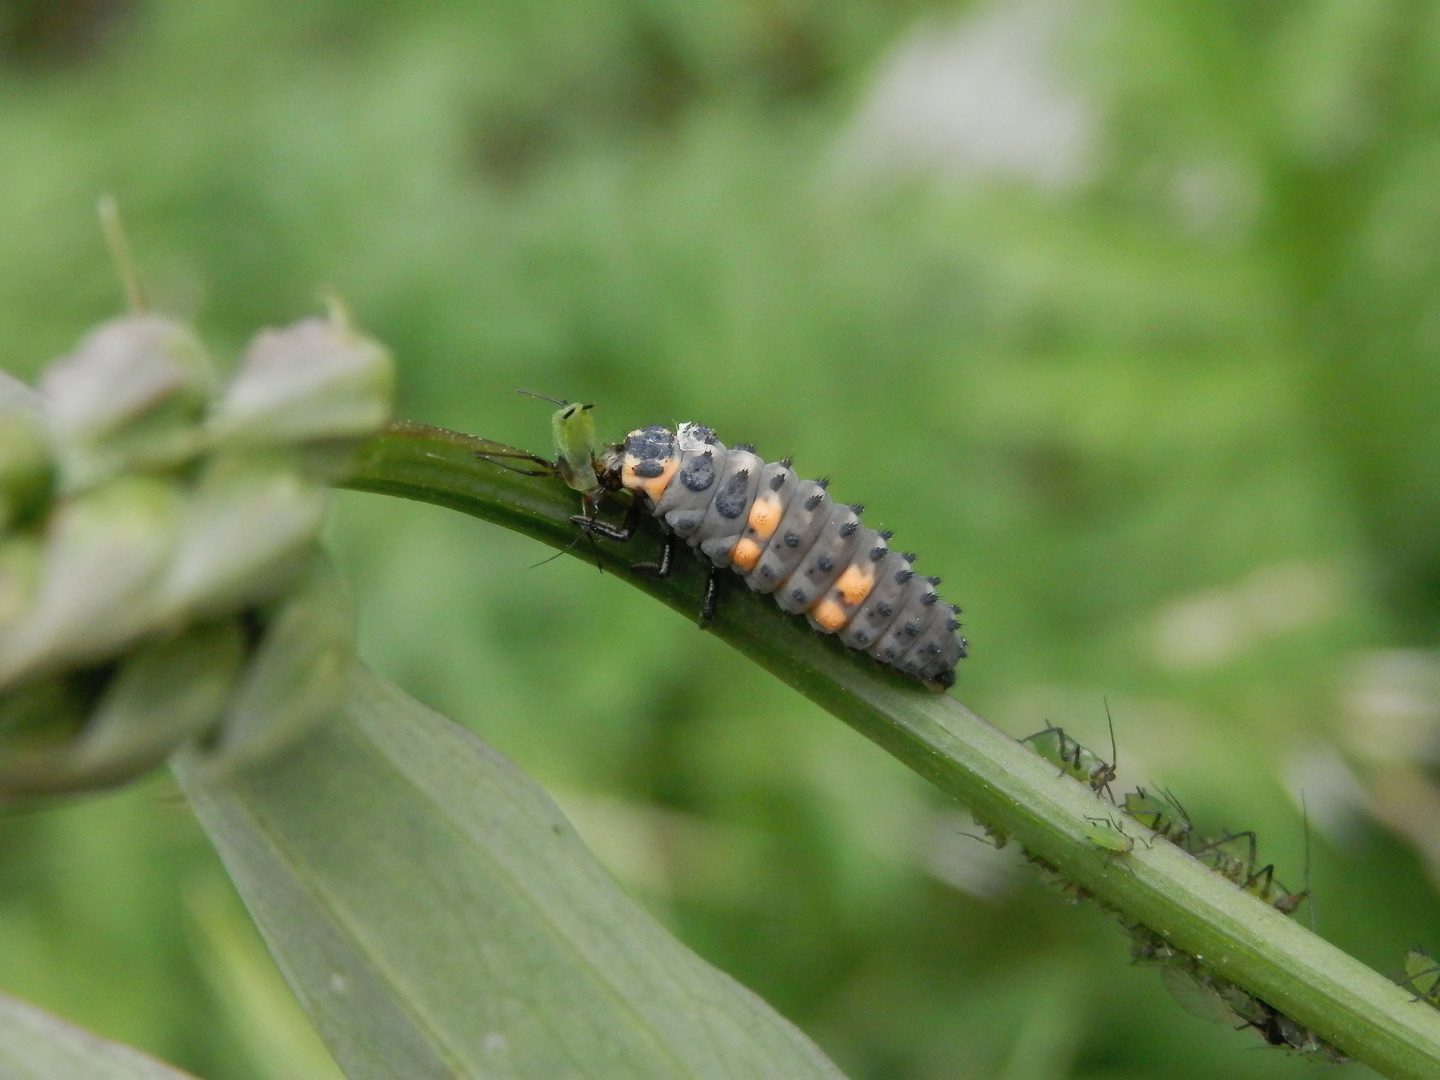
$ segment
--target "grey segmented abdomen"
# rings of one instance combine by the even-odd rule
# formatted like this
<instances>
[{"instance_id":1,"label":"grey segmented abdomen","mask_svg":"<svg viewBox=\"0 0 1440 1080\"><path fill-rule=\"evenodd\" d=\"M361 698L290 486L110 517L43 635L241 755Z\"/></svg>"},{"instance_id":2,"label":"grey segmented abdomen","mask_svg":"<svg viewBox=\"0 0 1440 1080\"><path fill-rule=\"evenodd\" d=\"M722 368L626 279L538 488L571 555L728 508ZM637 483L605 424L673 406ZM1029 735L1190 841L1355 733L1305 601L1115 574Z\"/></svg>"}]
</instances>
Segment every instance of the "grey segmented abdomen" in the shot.
<instances>
[{"instance_id":1,"label":"grey segmented abdomen","mask_svg":"<svg viewBox=\"0 0 1440 1080\"><path fill-rule=\"evenodd\" d=\"M954 682L954 664L966 655L954 607L939 600L934 587L939 581L915 575L909 557L889 549L889 534L862 526L859 508L832 502L823 482L799 480L787 461L765 463L748 447L725 448L707 427L681 423L674 434L659 426L634 431L612 453L608 467L663 524L718 567L729 567L743 575L751 590L774 594L779 607L793 614L804 613L817 631L839 634L841 641L910 676L943 687Z\"/></svg>"}]
</instances>

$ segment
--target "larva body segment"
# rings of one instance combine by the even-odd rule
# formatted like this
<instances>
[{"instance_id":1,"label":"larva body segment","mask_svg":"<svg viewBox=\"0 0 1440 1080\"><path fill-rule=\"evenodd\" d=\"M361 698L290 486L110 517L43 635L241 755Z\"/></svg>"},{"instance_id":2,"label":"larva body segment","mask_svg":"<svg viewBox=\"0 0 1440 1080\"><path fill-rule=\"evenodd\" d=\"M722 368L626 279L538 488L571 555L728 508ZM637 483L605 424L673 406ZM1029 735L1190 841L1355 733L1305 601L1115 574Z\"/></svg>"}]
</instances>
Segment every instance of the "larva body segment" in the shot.
<instances>
[{"instance_id":1,"label":"larva body segment","mask_svg":"<svg viewBox=\"0 0 1440 1080\"><path fill-rule=\"evenodd\" d=\"M908 556L889 550L889 534L864 527L859 508L833 502L823 481L799 480L787 461L766 463L746 447L727 449L706 426L680 423L674 433L659 426L634 430L597 465L609 487L629 489L644 508L715 566L739 572L752 590L773 594L782 610L805 617L821 633L839 633L841 641L910 676L941 688L954 684L954 664L965 655L965 640L958 635L957 608L939 601L932 579L916 576Z\"/></svg>"}]
</instances>

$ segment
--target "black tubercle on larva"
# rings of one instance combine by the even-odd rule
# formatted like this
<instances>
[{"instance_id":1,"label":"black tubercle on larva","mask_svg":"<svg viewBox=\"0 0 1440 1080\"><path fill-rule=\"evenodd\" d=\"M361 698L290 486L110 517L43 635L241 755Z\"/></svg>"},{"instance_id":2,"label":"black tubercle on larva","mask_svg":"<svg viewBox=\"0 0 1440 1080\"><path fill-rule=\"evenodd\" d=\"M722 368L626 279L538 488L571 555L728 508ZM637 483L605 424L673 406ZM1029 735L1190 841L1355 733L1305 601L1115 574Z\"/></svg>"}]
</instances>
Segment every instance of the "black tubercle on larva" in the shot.
<instances>
[{"instance_id":1,"label":"black tubercle on larva","mask_svg":"<svg viewBox=\"0 0 1440 1080\"><path fill-rule=\"evenodd\" d=\"M783 540L787 547L796 547L800 542L800 536L793 531L789 531L784 534Z\"/></svg>"},{"instance_id":2,"label":"black tubercle on larva","mask_svg":"<svg viewBox=\"0 0 1440 1080\"><path fill-rule=\"evenodd\" d=\"M938 587L942 582L942 578L938 576L932 576L925 579L933 586Z\"/></svg>"},{"instance_id":3,"label":"black tubercle on larva","mask_svg":"<svg viewBox=\"0 0 1440 1080\"><path fill-rule=\"evenodd\" d=\"M865 509L865 504L861 503L851 504L850 508L856 515L862 515Z\"/></svg>"},{"instance_id":4,"label":"black tubercle on larva","mask_svg":"<svg viewBox=\"0 0 1440 1080\"><path fill-rule=\"evenodd\" d=\"M673 451L674 439L669 430L660 426L651 426L636 431L627 437L624 447L626 454L642 459L656 459L669 457Z\"/></svg>"},{"instance_id":5,"label":"black tubercle on larva","mask_svg":"<svg viewBox=\"0 0 1440 1080\"><path fill-rule=\"evenodd\" d=\"M903 629L904 634L908 637L913 637L918 636L920 629L918 622L910 622L905 625Z\"/></svg>"},{"instance_id":6,"label":"black tubercle on larva","mask_svg":"<svg viewBox=\"0 0 1440 1080\"><path fill-rule=\"evenodd\" d=\"M682 483L691 491L698 492L708 489L715 479L715 470L713 456L709 450L704 453L691 457L681 472L680 477Z\"/></svg>"},{"instance_id":7,"label":"black tubercle on larva","mask_svg":"<svg viewBox=\"0 0 1440 1080\"><path fill-rule=\"evenodd\" d=\"M934 604L938 599L938 595L932 592L924 594L921 598L921 602L926 605Z\"/></svg>"},{"instance_id":8,"label":"black tubercle on larva","mask_svg":"<svg viewBox=\"0 0 1440 1080\"><path fill-rule=\"evenodd\" d=\"M718 514L727 519L737 518L746 508L748 501L748 469L742 469L734 474L724 485L715 497L714 505Z\"/></svg>"},{"instance_id":9,"label":"black tubercle on larva","mask_svg":"<svg viewBox=\"0 0 1440 1080\"><path fill-rule=\"evenodd\" d=\"M664 467L659 460L655 459L643 460L634 467L634 474L642 478L651 479L659 476L664 472Z\"/></svg>"},{"instance_id":10,"label":"black tubercle on larva","mask_svg":"<svg viewBox=\"0 0 1440 1080\"><path fill-rule=\"evenodd\" d=\"M887 542L893 538L893 532L889 530L880 530L878 534L882 540Z\"/></svg>"},{"instance_id":11,"label":"black tubercle on larva","mask_svg":"<svg viewBox=\"0 0 1440 1080\"><path fill-rule=\"evenodd\" d=\"M893 616L894 612L894 606L888 602L882 602L876 606L876 611L883 617L887 618Z\"/></svg>"},{"instance_id":12,"label":"black tubercle on larva","mask_svg":"<svg viewBox=\"0 0 1440 1080\"><path fill-rule=\"evenodd\" d=\"M756 448L755 444L741 443L730 448L733 450L754 453Z\"/></svg>"},{"instance_id":13,"label":"black tubercle on larva","mask_svg":"<svg viewBox=\"0 0 1440 1080\"><path fill-rule=\"evenodd\" d=\"M822 494L818 492L808 497L805 502L805 509L809 510L813 510L818 507L823 498Z\"/></svg>"},{"instance_id":14,"label":"black tubercle on larva","mask_svg":"<svg viewBox=\"0 0 1440 1080\"><path fill-rule=\"evenodd\" d=\"M903 557L908 562L912 564L918 561L918 554L911 552L903 553Z\"/></svg>"},{"instance_id":15,"label":"black tubercle on larva","mask_svg":"<svg viewBox=\"0 0 1440 1080\"><path fill-rule=\"evenodd\" d=\"M957 630L961 627L961 623L957 620L951 619L947 621L946 626L947 630L953 632Z\"/></svg>"},{"instance_id":16,"label":"black tubercle on larva","mask_svg":"<svg viewBox=\"0 0 1440 1080\"><path fill-rule=\"evenodd\" d=\"M713 430L704 425L694 424L689 429L689 433L690 437L704 443L713 445L717 442L717 438Z\"/></svg>"},{"instance_id":17,"label":"black tubercle on larva","mask_svg":"<svg viewBox=\"0 0 1440 1080\"><path fill-rule=\"evenodd\" d=\"M792 458L788 455L779 460L778 464L786 469L790 469L792 466Z\"/></svg>"},{"instance_id":18,"label":"black tubercle on larva","mask_svg":"<svg viewBox=\"0 0 1440 1080\"><path fill-rule=\"evenodd\" d=\"M784 485L788 478L788 474L784 472L780 472L773 476L769 485L772 491L779 491Z\"/></svg>"},{"instance_id":19,"label":"black tubercle on larva","mask_svg":"<svg viewBox=\"0 0 1440 1080\"><path fill-rule=\"evenodd\" d=\"M796 589L792 591L791 597L798 603L805 600L807 593L802 589Z\"/></svg>"},{"instance_id":20,"label":"black tubercle on larva","mask_svg":"<svg viewBox=\"0 0 1440 1080\"><path fill-rule=\"evenodd\" d=\"M869 555L871 561L878 562L887 554L888 548L883 545L878 545L870 550Z\"/></svg>"},{"instance_id":21,"label":"black tubercle on larva","mask_svg":"<svg viewBox=\"0 0 1440 1080\"><path fill-rule=\"evenodd\" d=\"M869 643L870 639L868 634L863 631L857 631L853 636L853 640L858 644L863 646Z\"/></svg>"},{"instance_id":22,"label":"black tubercle on larva","mask_svg":"<svg viewBox=\"0 0 1440 1080\"><path fill-rule=\"evenodd\" d=\"M959 605L951 604L950 606L953 612L957 614L961 613L962 609Z\"/></svg>"},{"instance_id":23,"label":"black tubercle on larva","mask_svg":"<svg viewBox=\"0 0 1440 1080\"><path fill-rule=\"evenodd\" d=\"M859 521L848 521L841 526L839 530L840 537L850 537L859 527Z\"/></svg>"},{"instance_id":24,"label":"black tubercle on larva","mask_svg":"<svg viewBox=\"0 0 1440 1080\"><path fill-rule=\"evenodd\" d=\"M830 478L826 476L818 479L814 482L822 489L827 489L830 482Z\"/></svg>"},{"instance_id":25,"label":"black tubercle on larva","mask_svg":"<svg viewBox=\"0 0 1440 1080\"><path fill-rule=\"evenodd\" d=\"M915 576L913 570L907 569L902 569L896 572L895 579L898 583L902 583L906 582Z\"/></svg>"},{"instance_id":26,"label":"black tubercle on larva","mask_svg":"<svg viewBox=\"0 0 1440 1080\"><path fill-rule=\"evenodd\" d=\"M816 565L819 570L827 573L834 569L834 561L827 556L822 556L816 560Z\"/></svg>"}]
</instances>

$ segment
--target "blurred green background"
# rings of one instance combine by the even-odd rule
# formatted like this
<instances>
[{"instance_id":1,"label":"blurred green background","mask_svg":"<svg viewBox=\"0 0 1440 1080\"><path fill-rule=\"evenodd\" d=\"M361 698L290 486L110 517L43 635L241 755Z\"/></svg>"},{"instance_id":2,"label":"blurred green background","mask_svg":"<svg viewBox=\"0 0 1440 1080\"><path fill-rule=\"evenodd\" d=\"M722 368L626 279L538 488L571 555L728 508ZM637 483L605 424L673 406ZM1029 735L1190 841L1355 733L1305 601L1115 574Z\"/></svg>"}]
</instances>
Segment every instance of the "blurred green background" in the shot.
<instances>
[{"instance_id":1,"label":"blurred green background","mask_svg":"<svg viewBox=\"0 0 1440 1080\"><path fill-rule=\"evenodd\" d=\"M1306 873L1299 791L1308 804L1319 932L1384 972L1416 941L1438 949L1440 643L1440 4L1386 0L958 4L840 0L458 2L454 0L0 0L0 366L28 378L121 304L92 210L99 192L118 196L157 306L191 318L226 360L258 328L312 312L330 285L400 360L403 415L545 451L548 412L514 387L594 402L603 432L690 418L821 475L945 579L974 645L954 694L1016 736L1055 722L1105 752L1104 698L1114 714L1123 778L1170 784L1204 831L1250 827L1293 889ZM854 1080L1292 1076L1312 1067L1185 1013L1151 971L1134 968L1114 919L1048 892L1024 866L965 837L969 817L859 737L684 621L575 559L547 563L534 543L434 508L344 493L328 536L361 610L362 654L384 674L498 746L553 792L615 875L685 941L801 1024ZM0 988L216 1080L325 1076L324 1067L170 780L159 777L121 793L0 819Z\"/></svg>"}]
</instances>

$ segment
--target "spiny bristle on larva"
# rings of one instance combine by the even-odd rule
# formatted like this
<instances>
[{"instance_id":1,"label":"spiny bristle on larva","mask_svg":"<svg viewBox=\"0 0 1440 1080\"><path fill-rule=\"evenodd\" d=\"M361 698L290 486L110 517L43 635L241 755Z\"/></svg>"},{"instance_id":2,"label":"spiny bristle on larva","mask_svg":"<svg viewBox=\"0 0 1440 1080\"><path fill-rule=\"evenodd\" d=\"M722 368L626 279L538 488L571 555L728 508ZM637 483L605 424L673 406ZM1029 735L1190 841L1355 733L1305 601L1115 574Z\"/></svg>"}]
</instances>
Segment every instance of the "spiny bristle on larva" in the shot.
<instances>
[{"instance_id":1,"label":"spiny bristle on larva","mask_svg":"<svg viewBox=\"0 0 1440 1080\"><path fill-rule=\"evenodd\" d=\"M912 552L903 553L903 557L912 564L918 561L918 554Z\"/></svg>"},{"instance_id":2,"label":"spiny bristle on larva","mask_svg":"<svg viewBox=\"0 0 1440 1080\"><path fill-rule=\"evenodd\" d=\"M734 445L731 449L741 451L754 453L756 449L756 444L742 443Z\"/></svg>"},{"instance_id":3,"label":"spiny bristle on larva","mask_svg":"<svg viewBox=\"0 0 1440 1080\"><path fill-rule=\"evenodd\" d=\"M933 586L937 587L942 584L942 578L939 576L932 576L925 579Z\"/></svg>"},{"instance_id":4,"label":"spiny bristle on larva","mask_svg":"<svg viewBox=\"0 0 1440 1080\"><path fill-rule=\"evenodd\" d=\"M818 478L815 482L821 489L827 489L830 482L830 478L827 476Z\"/></svg>"},{"instance_id":5,"label":"spiny bristle on larva","mask_svg":"<svg viewBox=\"0 0 1440 1080\"><path fill-rule=\"evenodd\" d=\"M850 504L850 509L857 515L862 515L865 509L865 504L861 503L854 504Z\"/></svg>"},{"instance_id":6,"label":"spiny bristle on larva","mask_svg":"<svg viewBox=\"0 0 1440 1080\"><path fill-rule=\"evenodd\" d=\"M893 538L893 532L889 530L880 530L879 535L881 539L887 542Z\"/></svg>"},{"instance_id":7,"label":"spiny bristle on larva","mask_svg":"<svg viewBox=\"0 0 1440 1080\"><path fill-rule=\"evenodd\" d=\"M792 468L792 457L788 455L779 460L778 464L787 469Z\"/></svg>"}]
</instances>

